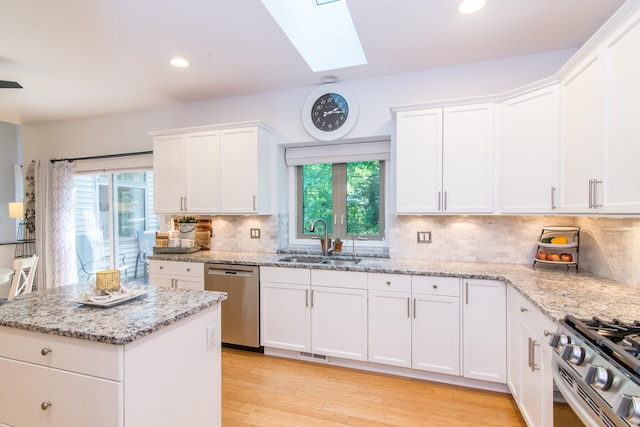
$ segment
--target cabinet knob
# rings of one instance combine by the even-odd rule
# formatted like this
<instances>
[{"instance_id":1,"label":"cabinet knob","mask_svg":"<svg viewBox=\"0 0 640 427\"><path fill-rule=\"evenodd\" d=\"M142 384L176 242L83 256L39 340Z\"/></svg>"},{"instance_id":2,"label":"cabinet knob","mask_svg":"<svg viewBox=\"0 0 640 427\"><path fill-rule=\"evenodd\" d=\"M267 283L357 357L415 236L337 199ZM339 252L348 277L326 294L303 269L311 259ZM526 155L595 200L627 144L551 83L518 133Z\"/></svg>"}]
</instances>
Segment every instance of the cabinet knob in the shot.
<instances>
[{"instance_id":1,"label":"cabinet knob","mask_svg":"<svg viewBox=\"0 0 640 427\"><path fill-rule=\"evenodd\" d=\"M525 307L521 306L520 309L521 312L525 312L528 311Z\"/></svg>"},{"instance_id":2,"label":"cabinet knob","mask_svg":"<svg viewBox=\"0 0 640 427\"><path fill-rule=\"evenodd\" d=\"M161 266L159 267L161 271L162 270L164 269L164 266Z\"/></svg>"},{"instance_id":3,"label":"cabinet knob","mask_svg":"<svg viewBox=\"0 0 640 427\"><path fill-rule=\"evenodd\" d=\"M52 402L50 401L45 401L47 402L42 402L41 405L40 404L42 410L47 410L51 405L52 407Z\"/></svg>"},{"instance_id":4,"label":"cabinet knob","mask_svg":"<svg viewBox=\"0 0 640 427\"><path fill-rule=\"evenodd\" d=\"M432 285L433 289L437 289L438 287L438 285L436 284L434 284Z\"/></svg>"},{"instance_id":5,"label":"cabinet knob","mask_svg":"<svg viewBox=\"0 0 640 427\"><path fill-rule=\"evenodd\" d=\"M544 332L543 331L545 337L553 335L553 333L545 329Z\"/></svg>"},{"instance_id":6,"label":"cabinet knob","mask_svg":"<svg viewBox=\"0 0 640 427\"><path fill-rule=\"evenodd\" d=\"M390 280L389 282L388 280L386 283L387 286L390 286L391 284Z\"/></svg>"},{"instance_id":7,"label":"cabinet knob","mask_svg":"<svg viewBox=\"0 0 640 427\"><path fill-rule=\"evenodd\" d=\"M52 353L52 349L50 348L46 348L46 347L41 349L41 355L43 356L47 356L51 351Z\"/></svg>"},{"instance_id":8,"label":"cabinet knob","mask_svg":"<svg viewBox=\"0 0 640 427\"><path fill-rule=\"evenodd\" d=\"M188 273L189 272L191 271L191 268L188 268L186 269Z\"/></svg>"}]
</instances>

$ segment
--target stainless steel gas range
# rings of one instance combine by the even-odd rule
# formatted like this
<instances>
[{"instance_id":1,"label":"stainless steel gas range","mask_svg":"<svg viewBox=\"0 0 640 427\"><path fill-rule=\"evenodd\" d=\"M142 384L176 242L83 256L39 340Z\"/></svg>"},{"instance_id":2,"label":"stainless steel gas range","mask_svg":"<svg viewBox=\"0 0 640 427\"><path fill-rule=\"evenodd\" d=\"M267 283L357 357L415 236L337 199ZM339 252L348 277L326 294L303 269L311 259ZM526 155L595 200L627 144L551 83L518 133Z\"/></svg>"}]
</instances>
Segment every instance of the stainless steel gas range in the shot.
<instances>
[{"instance_id":1,"label":"stainless steel gas range","mask_svg":"<svg viewBox=\"0 0 640 427\"><path fill-rule=\"evenodd\" d=\"M580 319L567 315L560 323L558 330L551 337L550 344L554 351L552 363L555 383L562 394L581 420L588 426L619 427L640 426L640 322L627 323L616 320L607 321L595 317L591 319Z\"/></svg>"}]
</instances>

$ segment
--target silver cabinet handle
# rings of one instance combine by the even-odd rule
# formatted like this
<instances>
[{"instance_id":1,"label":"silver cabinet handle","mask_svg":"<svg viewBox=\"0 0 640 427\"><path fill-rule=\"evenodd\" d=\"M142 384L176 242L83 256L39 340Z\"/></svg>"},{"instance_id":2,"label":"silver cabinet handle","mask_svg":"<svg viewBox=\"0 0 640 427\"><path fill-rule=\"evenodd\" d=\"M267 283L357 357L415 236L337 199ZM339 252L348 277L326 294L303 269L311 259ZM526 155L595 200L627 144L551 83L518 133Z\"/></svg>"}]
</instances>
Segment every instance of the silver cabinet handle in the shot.
<instances>
[{"instance_id":1,"label":"silver cabinet handle","mask_svg":"<svg viewBox=\"0 0 640 427\"><path fill-rule=\"evenodd\" d=\"M391 285L391 281L386 281L386 285L389 286Z\"/></svg>"},{"instance_id":2,"label":"silver cabinet handle","mask_svg":"<svg viewBox=\"0 0 640 427\"><path fill-rule=\"evenodd\" d=\"M438 289L438 285L436 284L434 284L432 285L433 289Z\"/></svg>"},{"instance_id":3,"label":"silver cabinet handle","mask_svg":"<svg viewBox=\"0 0 640 427\"><path fill-rule=\"evenodd\" d=\"M309 307L309 289L306 289L305 292L305 307Z\"/></svg>"},{"instance_id":4,"label":"silver cabinet handle","mask_svg":"<svg viewBox=\"0 0 640 427\"><path fill-rule=\"evenodd\" d=\"M334 214L334 218L333 225L337 225L337 214Z\"/></svg>"},{"instance_id":5,"label":"silver cabinet handle","mask_svg":"<svg viewBox=\"0 0 640 427\"><path fill-rule=\"evenodd\" d=\"M465 282L465 304L468 304L469 302L469 286L468 282Z\"/></svg>"},{"instance_id":6,"label":"silver cabinet handle","mask_svg":"<svg viewBox=\"0 0 640 427\"><path fill-rule=\"evenodd\" d=\"M520 309L521 312L525 312L528 311L526 308L521 306Z\"/></svg>"},{"instance_id":7,"label":"silver cabinet handle","mask_svg":"<svg viewBox=\"0 0 640 427\"><path fill-rule=\"evenodd\" d=\"M528 359L528 365L527 365L530 369L532 366L532 341L530 337L528 337L528 347L527 351Z\"/></svg>"},{"instance_id":8,"label":"silver cabinet handle","mask_svg":"<svg viewBox=\"0 0 640 427\"><path fill-rule=\"evenodd\" d=\"M255 195L253 195L253 209L254 211L258 210L256 208L257 196Z\"/></svg>"},{"instance_id":9,"label":"silver cabinet handle","mask_svg":"<svg viewBox=\"0 0 640 427\"><path fill-rule=\"evenodd\" d=\"M53 351L52 350L51 348L44 347L46 348L42 348L40 353L41 353L42 356L46 356Z\"/></svg>"},{"instance_id":10,"label":"silver cabinet handle","mask_svg":"<svg viewBox=\"0 0 640 427\"><path fill-rule=\"evenodd\" d=\"M413 317L415 320L416 316L416 298L414 298L413 301Z\"/></svg>"},{"instance_id":11,"label":"silver cabinet handle","mask_svg":"<svg viewBox=\"0 0 640 427\"><path fill-rule=\"evenodd\" d=\"M51 405L52 407L52 402L50 401L46 401L48 402L42 402L40 406L42 410L47 410Z\"/></svg>"},{"instance_id":12,"label":"silver cabinet handle","mask_svg":"<svg viewBox=\"0 0 640 427\"><path fill-rule=\"evenodd\" d=\"M412 298L408 297L407 298L407 317L410 318L411 318L411 314L410 311L411 311L410 306L410 299Z\"/></svg>"},{"instance_id":13,"label":"silver cabinet handle","mask_svg":"<svg viewBox=\"0 0 640 427\"><path fill-rule=\"evenodd\" d=\"M164 266L159 266L160 270L163 270L164 268Z\"/></svg>"},{"instance_id":14,"label":"silver cabinet handle","mask_svg":"<svg viewBox=\"0 0 640 427\"><path fill-rule=\"evenodd\" d=\"M313 309L314 305L314 290L311 290L311 306Z\"/></svg>"},{"instance_id":15,"label":"silver cabinet handle","mask_svg":"<svg viewBox=\"0 0 640 427\"><path fill-rule=\"evenodd\" d=\"M593 180L591 179L589 179L589 199L588 208L591 209L593 208Z\"/></svg>"},{"instance_id":16,"label":"silver cabinet handle","mask_svg":"<svg viewBox=\"0 0 640 427\"><path fill-rule=\"evenodd\" d=\"M544 332L543 331L545 337L553 335L553 333L545 329Z\"/></svg>"},{"instance_id":17,"label":"silver cabinet handle","mask_svg":"<svg viewBox=\"0 0 640 427\"><path fill-rule=\"evenodd\" d=\"M535 357L535 347L540 345L534 340L529 339L531 340L531 371L534 372L539 369L538 365L536 364Z\"/></svg>"},{"instance_id":18,"label":"silver cabinet handle","mask_svg":"<svg viewBox=\"0 0 640 427\"><path fill-rule=\"evenodd\" d=\"M551 210L556 209L555 200L555 196L556 188L552 186L551 189Z\"/></svg>"},{"instance_id":19,"label":"silver cabinet handle","mask_svg":"<svg viewBox=\"0 0 640 427\"><path fill-rule=\"evenodd\" d=\"M446 211L447 209L447 191L444 191L444 200L443 207L444 205L443 210Z\"/></svg>"},{"instance_id":20,"label":"silver cabinet handle","mask_svg":"<svg viewBox=\"0 0 640 427\"><path fill-rule=\"evenodd\" d=\"M438 211L442 210L441 209L441 200L442 198L441 191L438 191Z\"/></svg>"},{"instance_id":21,"label":"silver cabinet handle","mask_svg":"<svg viewBox=\"0 0 640 427\"><path fill-rule=\"evenodd\" d=\"M593 198L594 208L602 207L603 206L602 204L598 204L598 198L599 200L598 193L598 184L602 184L603 182L596 179L594 179L593 182L593 189L594 187L593 194Z\"/></svg>"},{"instance_id":22,"label":"silver cabinet handle","mask_svg":"<svg viewBox=\"0 0 640 427\"><path fill-rule=\"evenodd\" d=\"M191 268L187 268L186 271L189 272L191 271Z\"/></svg>"},{"instance_id":23,"label":"silver cabinet handle","mask_svg":"<svg viewBox=\"0 0 640 427\"><path fill-rule=\"evenodd\" d=\"M344 225L344 214L341 214L341 218L340 225Z\"/></svg>"}]
</instances>

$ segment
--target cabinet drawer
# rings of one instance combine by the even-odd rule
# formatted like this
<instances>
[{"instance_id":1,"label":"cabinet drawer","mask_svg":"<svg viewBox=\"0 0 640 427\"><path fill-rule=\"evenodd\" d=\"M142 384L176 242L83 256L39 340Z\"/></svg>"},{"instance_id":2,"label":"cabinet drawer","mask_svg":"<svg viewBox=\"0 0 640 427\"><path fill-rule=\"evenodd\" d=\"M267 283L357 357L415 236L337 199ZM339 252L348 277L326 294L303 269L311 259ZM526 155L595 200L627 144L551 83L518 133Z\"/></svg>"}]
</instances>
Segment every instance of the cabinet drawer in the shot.
<instances>
[{"instance_id":1,"label":"cabinet drawer","mask_svg":"<svg viewBox=\"0 0 640 427\"><path fill-rule=\"evenodd\" d=\"M150 260L149 270L151 274L160 274L186 276L204 278L204 263L157 260Z\"/></svg>"},{"instance_id":2,"label":"cabinet drawer","mask_svg":"<svg viewBox=\"0 0 640 427\"><path fill-rule=\"evenodd\" d=\"M508 291L508 303L512 310L517 313L518 318L528 324L538 336L546 342L548 341L548 334L555 331L557 327L555 323L544 314L537 306L527 299L515 289L509 286Z\"/></svg>"},{"instance_id":3,"label":"cabinet drawer","mask_svg":"<svg viewBox=\"0 0 640 427\"><path fill-rule=\"evenodd\" d=\"M44 366L51 367L117 381L122 381L124 376L123 355L123 346L102 343L5 327L0 327L0 357L28 362Z\"/></svg>"},{"instance_id":4,"label":"cabinet drawer","mask_svg":"<svg viewBox=\"0 0 640 427\"><path fill-rule=\"evenodd\" d=\"M124 425L123 383L78 374L31 364L0 358L0 376L5 386L0 388L0 426L4 423L12 426L93 427L116 427ZM44 409L40 406L50 402L50 408Z\"/></svg>"},{"instance_id":5,"label":"cabinet drawer","mask_svg":"<svg viewBox=\"0 0 640 427\"><path fill-rule=\"evenodd\" d=\"M417 276L412 276L412 293L417 294L439 295L448 296L460 296L460 278L452 277Z\"/></svg>"},{"instance_id":6,"label":"cabinet drawer","mask_svg":"<svg viewBox=\"0 0 640 427\"><path fill-rule=\"evenodd\" d=\"M300 268L276 267L260 267L260 282L270 282L281 283L298 284L309 285L311 281L310 269Z\"/></svg>"},{"instance_id":7,"label":"cabinet drawer","mask_svg":"<svg viewBox=\"0 0 640 427\"><path fill-rule=\"evenodd\" d=\"M341 288L362 289L367 289L367 277L368 273L364 272L334 271L336 270L319 270L311 269L311 282L312 286L320 286Z\"/></svg>"},{"instance_id":8,"label":"cabinet drawer","mask_svg":"<svg viewBox=\"0 0 640 427\"><path fill-rule=\"evenodd\" d=\"M373 290L379 290L395 292L411 292L411 276L409 275L386 274L382 273L368 273L368 289Z\"/></svg>"}]
</instances>

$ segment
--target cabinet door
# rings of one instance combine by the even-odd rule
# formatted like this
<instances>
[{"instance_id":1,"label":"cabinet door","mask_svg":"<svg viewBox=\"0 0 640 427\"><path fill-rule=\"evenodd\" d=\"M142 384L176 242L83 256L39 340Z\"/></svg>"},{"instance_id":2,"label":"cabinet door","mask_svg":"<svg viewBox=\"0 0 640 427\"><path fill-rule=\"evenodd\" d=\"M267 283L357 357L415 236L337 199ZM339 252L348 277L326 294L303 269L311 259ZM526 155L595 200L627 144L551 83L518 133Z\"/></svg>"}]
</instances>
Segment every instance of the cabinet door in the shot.
<instances>
[{"instance_id":1,"label":"cabinet door","mask_svg":"<svg viewBox=\"0 0 640 427\"><path fill-rule=\"evenodd\" d=\"M161 287L170 288L174 287L174 280L173 276L169 275L161 274L155 274L151 273L149 277L149 284L152 285Z\"/></svg>"},{"instance_id":2,"label":"cabinet door","mask_svg":"<svg viewBox=\"0 0 640 427\"><path fill-rule=\"evenodd\" d=\"M368 339L368 360L372 362L411 368L411 310L410 303L411 293L369 290L368 294L369 298L368 317L369 326Z\"/></svg>"},{"instance_id":3,"label":"cabinet door","mask_svg":"<svg viewBox=\"0 0 640 427\"><path fill-rule=\"evenodd\" d=\"M311 287L311 297L312 353L349 359L367 361L367 290L355 289L320 287Z\"/></svg>"},{"instance_id":4,"label":"cabinet door","mask_svg":"<svg viewBox=\"0 0 640 427\"><path fill-rule=\"evenodd\" d=\"M582 213L594 210L593 206L602 204L602 198L595 200L591 180L602 181L601 166L604 156L603 142L605 137L605 88L604 61L598 56L592 56L582 63L578 70L561 83L562 114L561 123L562 131L560 145L560 209L566 213ZM603 187L598 183L598 190Z\"/></svg>"},{"instance_id":5,"label":"cabinet door","mask_svg":"<svg viewBox=\"0 0 640 427\"><path fill-rule=\"evenodd\" d=\"M186 165L186 210L190 213L200 213L204 214L218 212L220 208L220 156L219 131L188 134L186 141L187 148Z\"/></svg>"},{"instance_id":6,"label":"cabinet door","mask_svg":"<svg viewBox=\"0 0 640 427\"><path fill-rule=\"evenodd\" d=\"M258 134L256 128L241 128L221 131L221 212L226 213L253 213L257 212L258 184Z\"/></svg>"},{"instance_id":7,"label":"cabinet door","mask_svg":"<svg viewBox=\"0 0 640 427\"><path fill-rule=\"evenodd\" d=\"M506 291L504 282L488 280L464 279L463 293L464 297L463 311L464 357L464 377L501 383L506 383Z\"/></svg>"},{"instance_id":8,"label":"cabinet door","mask_svg":"<svg viewBox=\"0 0 640 427\"><path fill-rule=\"evenodd\" d=\"M443 162L442 168L443 174L443 210L447 213L493 213L494 159L494 104L478 104L467 106L449 107L444 109Z\"/></svg>"},{"instance_id":9,"label":"cabinet door","mask_svg":"<svg viewBox=\"0 0 640 427\"><path fill-rule=\"evenodd\" d=\"M123 383L73 373L11 360L0 358L0 375L3 380L4 387L0 387L0 422L12 426L91 427L115 427L124 425L124 410ZM47 409L42 409L41 404L51 402Z\"/></svg>"},{"instance_id":10,"label":"cabinet door","mask_svg":"<svg viewBox=\"0 0 640 427\"><path fill-rule=\"evenodd\" d=\"M155 138L153 144L154 184L154 202L155 206L154 211L156 214L167 213L178 213L183 212L185 207L184 200L186 190L185 177L186 168L185 155L185 137L182 135L173 135Z\"/></svg>"},{"instance_id":11,"label":"cabinet door","mask_svg":"<svg viewBox=\"0 0 640 427\"><path fill-rule=\"evenodd\" d=\"M397 131L395 151L396 157L395 169L396 177L396 193L397 213L401 214L424 213L435 213L441 210L442 166L442 108L402 112L397 114Z\"/></svg>"},{"instance_id":12,"label":"cabinet door","mask_svg":"<svg viewBox=\"0 0 640 427\"><path fill-rule=\"evenodd\" d=\"M195 290L204 291L204 279L200 278L184 277L179 276L175 278L177 279L176 286L178 288L191 289Z\"/></svg>"},{"instance_id":13,"label":"cabinet door","mask_svg":"<svg viewBox=\"0 0 640 427\"><path fill-rule=\"evenodd\" d=\"M452 375L460 375L460 305L458 297L413 294L413 309L412 342L413 368L428 371Z\"/></svg>"},{"instance_id":14,"label":"cabinet door","mask_svg":"<svg viewBox=\"0 0 640 427\"><path fill-rule=\"evenodd\" d=\"M503 102L502 106L501 183L502 187L501 200L501 211L507 213L552 213L556 208L558 163L559 151L559 86L555 85Z\"/></svg>"},{"instance_id":15,"label":"cabinet door","mask_svg":"<svg viewBox=\"0 0 640 427\"><path fill-rule=\"evenodd\" d=\"M544 362L543 351L544 342L540 342L536 335L526 323L520 322L519 326L520 332L520 352L523 357L520 363L521 369L521 377L519 401L520 410L528 426L536 426L553 425L541 423L542 394L541 371Z\"/></svg>"},{"instance_id":16,"label":"cabinet door","mask_svg":"<svg viewBox=\"0 0 640 427\"><path fill-rule=\"evenodd\" d=\"M260 286L261 346L304 352L311 352L311 334L310 287L306 285L266 282L261 282Z\"/></svg>"},{"instance_id":17,"label":"cabinet door","mask_svg":"<svg viewBox=\"0 0 640 427\"><path fill-rule=\"evenodd\" d=\"M604 210L608 213L640 213L640 169L637 162L640 157L640 146L638 139L640 132L640 122L638 118L638 101L640 97L640 61L637 55L630 52L637 52L640 47L640 25L637 20L630 28L607 45L606 53L608 68L607 84L608 92L608 116L605 164L606 175L603 184Z\"/></svg>"}]
</instances>

